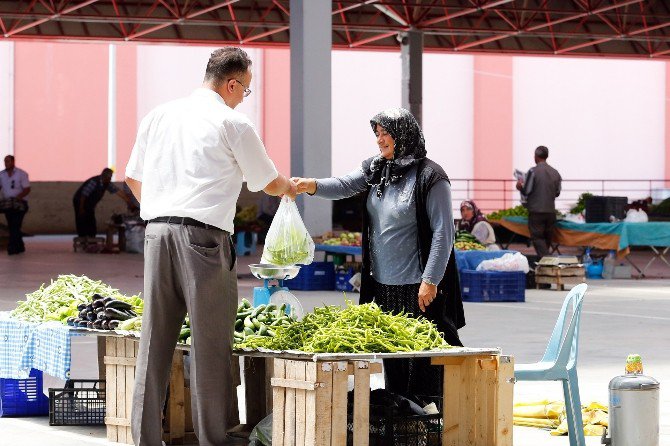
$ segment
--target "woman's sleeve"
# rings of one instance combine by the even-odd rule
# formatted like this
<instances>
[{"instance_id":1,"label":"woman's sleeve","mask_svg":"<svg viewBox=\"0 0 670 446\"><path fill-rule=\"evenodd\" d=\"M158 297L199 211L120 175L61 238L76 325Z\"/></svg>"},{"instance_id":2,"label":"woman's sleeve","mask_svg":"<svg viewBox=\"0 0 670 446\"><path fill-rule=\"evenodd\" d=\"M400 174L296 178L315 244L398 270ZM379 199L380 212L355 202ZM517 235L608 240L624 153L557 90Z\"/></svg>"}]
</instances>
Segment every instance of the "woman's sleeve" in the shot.
<instances>
[{"instance_id":1,"label":"woman's sleeve","mask_svg":"<svg viewBox=\"0 0 670 446\"><path fill-rule=\"evenodd\" d=\"M484 222L478 222L474 227L472 231L472 235L482 244L487 244L490 236L489 227L485 224L480 224Z\"/></svg>"},{"instance_id":2,"label":"woman's sleeve","mask_svg":"<svg viewBox=\"0 0 670 446\"><path fill-rule=\"evenodd\" d=\"M454 229L451 195L450 184L446 181L439 181L430 189L427 199L427 210L431 228L433 234L431 248L428 260L422 276L423 280L429 283L437 285L443 278L449 258L453 248L455 228Z\"/></svg>"},{"instance_id":3,"label":"woman's sleeve","mask_svg":"<svg viewBox=\"0 0 670 446\"><path fill-rule=\"evenodd\" d=\"M367 190L367 183L363 172L360 168L355 171L341 177L335 177L320 179L317 180L317 187L314 196L332 200L336 200L351 197Z\"/></svg>"}]
</instances>

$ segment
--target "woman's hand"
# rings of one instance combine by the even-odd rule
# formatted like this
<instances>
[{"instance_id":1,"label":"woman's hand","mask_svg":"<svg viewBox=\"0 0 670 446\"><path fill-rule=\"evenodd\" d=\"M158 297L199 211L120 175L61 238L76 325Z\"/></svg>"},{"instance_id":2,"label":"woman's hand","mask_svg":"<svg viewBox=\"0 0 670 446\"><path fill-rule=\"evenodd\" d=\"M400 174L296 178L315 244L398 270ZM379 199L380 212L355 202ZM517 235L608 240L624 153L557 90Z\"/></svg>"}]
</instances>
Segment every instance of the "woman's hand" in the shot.
<instances>
[{"instance_id":1,"label":"woman's hand","mask_svg":"<svg viewBox=\"0 0 670 446\"><path fill-rule=\"evenodd\" d=\"M426 312L426 307L428 307L437 296L437 286L422 281L419 290L418 297L418 301L419 307L422 312Z\"/></svg>"},{"instance_id":2,"label":"woman's hand","mask_svg":"<svg viewBox=\"0 0 670 446\"><path fill-rule=\"evenodd\" d=\"M310 194L314 194L316 191L316 179L312 178L293 177L291 180L296 186L297 190L297 194L307 193Z\"/></svg>"}]
</instances>

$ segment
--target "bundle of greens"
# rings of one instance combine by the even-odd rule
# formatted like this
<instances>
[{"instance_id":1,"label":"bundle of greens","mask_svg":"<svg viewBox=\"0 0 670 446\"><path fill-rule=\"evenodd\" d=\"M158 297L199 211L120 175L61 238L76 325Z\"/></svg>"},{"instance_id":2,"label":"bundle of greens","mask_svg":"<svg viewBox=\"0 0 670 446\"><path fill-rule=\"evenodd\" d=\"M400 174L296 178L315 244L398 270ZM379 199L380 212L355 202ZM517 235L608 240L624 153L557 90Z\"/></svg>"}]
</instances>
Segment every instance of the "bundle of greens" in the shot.
<instances>
[{"instance_id":1,"label":"bundle of greens","mask_svg":"<svg viewBox=\"0 0 670 446\"><path fill-rule=\"evenodd\" d=\"M315 308L314 312L306 315L301 321L276 328L274 337L261 336L249 338L235 344L236 349L245 349L297 350L313 353L387 353L420 351L450 348L433 323L422 317L413 318L403 314L395 315L383 312L375 303L356 305L348 300L345 308L330 306Z\"/></svg>"},{"instance_id":2,"label":"bundle of greens","mask_svg":"<svg viewBox=\"0 0 670 446\"><path fill-rule=\"evenodd\" d=\"M78 316L81 310L77 307L82 304L87 305L92 301L94 294L108 297L131 304L135 313L142 314L143 300L138 296L129 297L122 294L116 289L109 286L100 281L95 281L85 276L65 275L60 275L48 285L42 284L38 290L26 295L26 300L18 302L17 308L11 312L11 316L17 319L33 322L56 321L67 323L68 318Z\"/></svg>"}]
</instances>

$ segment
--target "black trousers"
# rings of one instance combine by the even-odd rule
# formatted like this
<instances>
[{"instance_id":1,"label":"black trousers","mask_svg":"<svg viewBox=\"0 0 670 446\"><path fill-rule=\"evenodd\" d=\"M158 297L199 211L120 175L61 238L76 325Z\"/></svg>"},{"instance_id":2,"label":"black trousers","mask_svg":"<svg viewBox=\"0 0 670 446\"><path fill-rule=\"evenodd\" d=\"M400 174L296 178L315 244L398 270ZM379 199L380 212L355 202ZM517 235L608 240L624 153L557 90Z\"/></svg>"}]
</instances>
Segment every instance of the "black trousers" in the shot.
<instances>
[{"instance_id":1,"label":"black trousers","mask_svg":"<svg viewBox=\"0 0 670 446\"><path fill-rule=\"evenodd\" d=\"M97 233L97 229L95 215L95 208L85 208L83 214L80 215L79 208L76 204L74 207L76 228L77 233L79 237L95 237Z\"/></svg>"},{"instance_id":2,"label":"black trousers","mask_svg":"<svg viewBox=\"0 0 670 446\"><path fill-rule=\"evenodd\" d=\"M529 213L528 223L531 240L538 256L542 257L550 254L551 243L553 228L556 221L556 213L533 213Z\"/></svg>"},{"instance_id":3,"label":"black trousers","mask_svg":"<svg viewBox=\"0 0 670 446\"><path fill-rule=\"evenodd\" d=\"M9 233L9 238L7 250L8 254L16 254L25 251L21 228L24 217L27 212L27 207L25 211L12 210L5 213L7 221Z\"/></svg>"}]
</instances>

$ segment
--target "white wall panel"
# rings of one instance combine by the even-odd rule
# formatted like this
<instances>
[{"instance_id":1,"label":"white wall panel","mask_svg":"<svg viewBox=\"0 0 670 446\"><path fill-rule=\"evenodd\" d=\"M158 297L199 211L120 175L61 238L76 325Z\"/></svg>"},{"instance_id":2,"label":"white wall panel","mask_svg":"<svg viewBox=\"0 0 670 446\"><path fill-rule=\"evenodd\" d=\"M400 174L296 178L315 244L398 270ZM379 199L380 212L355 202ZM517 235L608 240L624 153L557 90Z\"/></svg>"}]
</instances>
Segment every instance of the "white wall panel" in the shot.
<instances>
[{"instance_id":1,"label":"white wall panel","mask_svg":"<svg viewBox=\"0 0 670 446\"><path fill-rule=\"evenodd\" d=\"M137 52L138 62L137 66L138 74L137 103L138 123L153 108L165 102L191 94L195 89L201 86L204 76L206 65L211 53L216 47L186 46L152 45L139 45ZM235 109L247 115L256 126L260 134L262 128L260 108L260 102L262 98L261 85L261 64L260 50L254 49L245 49L253 61L252 68L253 75L251 88L253 92Z\"/></svg>"},{"instance_id":2,"label":"white wall panel","mask_svg":"<svg viewBox=\"0 0 670 446\"><path fill-rule=\"evenodd\" d=\"M0 42L0 158L4 158L8 154L13 153L13 121L14 89L13 68L14 64L13 55L13 42ZM0 164L0 170L4 169L4 165Z\"/></svg>"}]
</instances>

